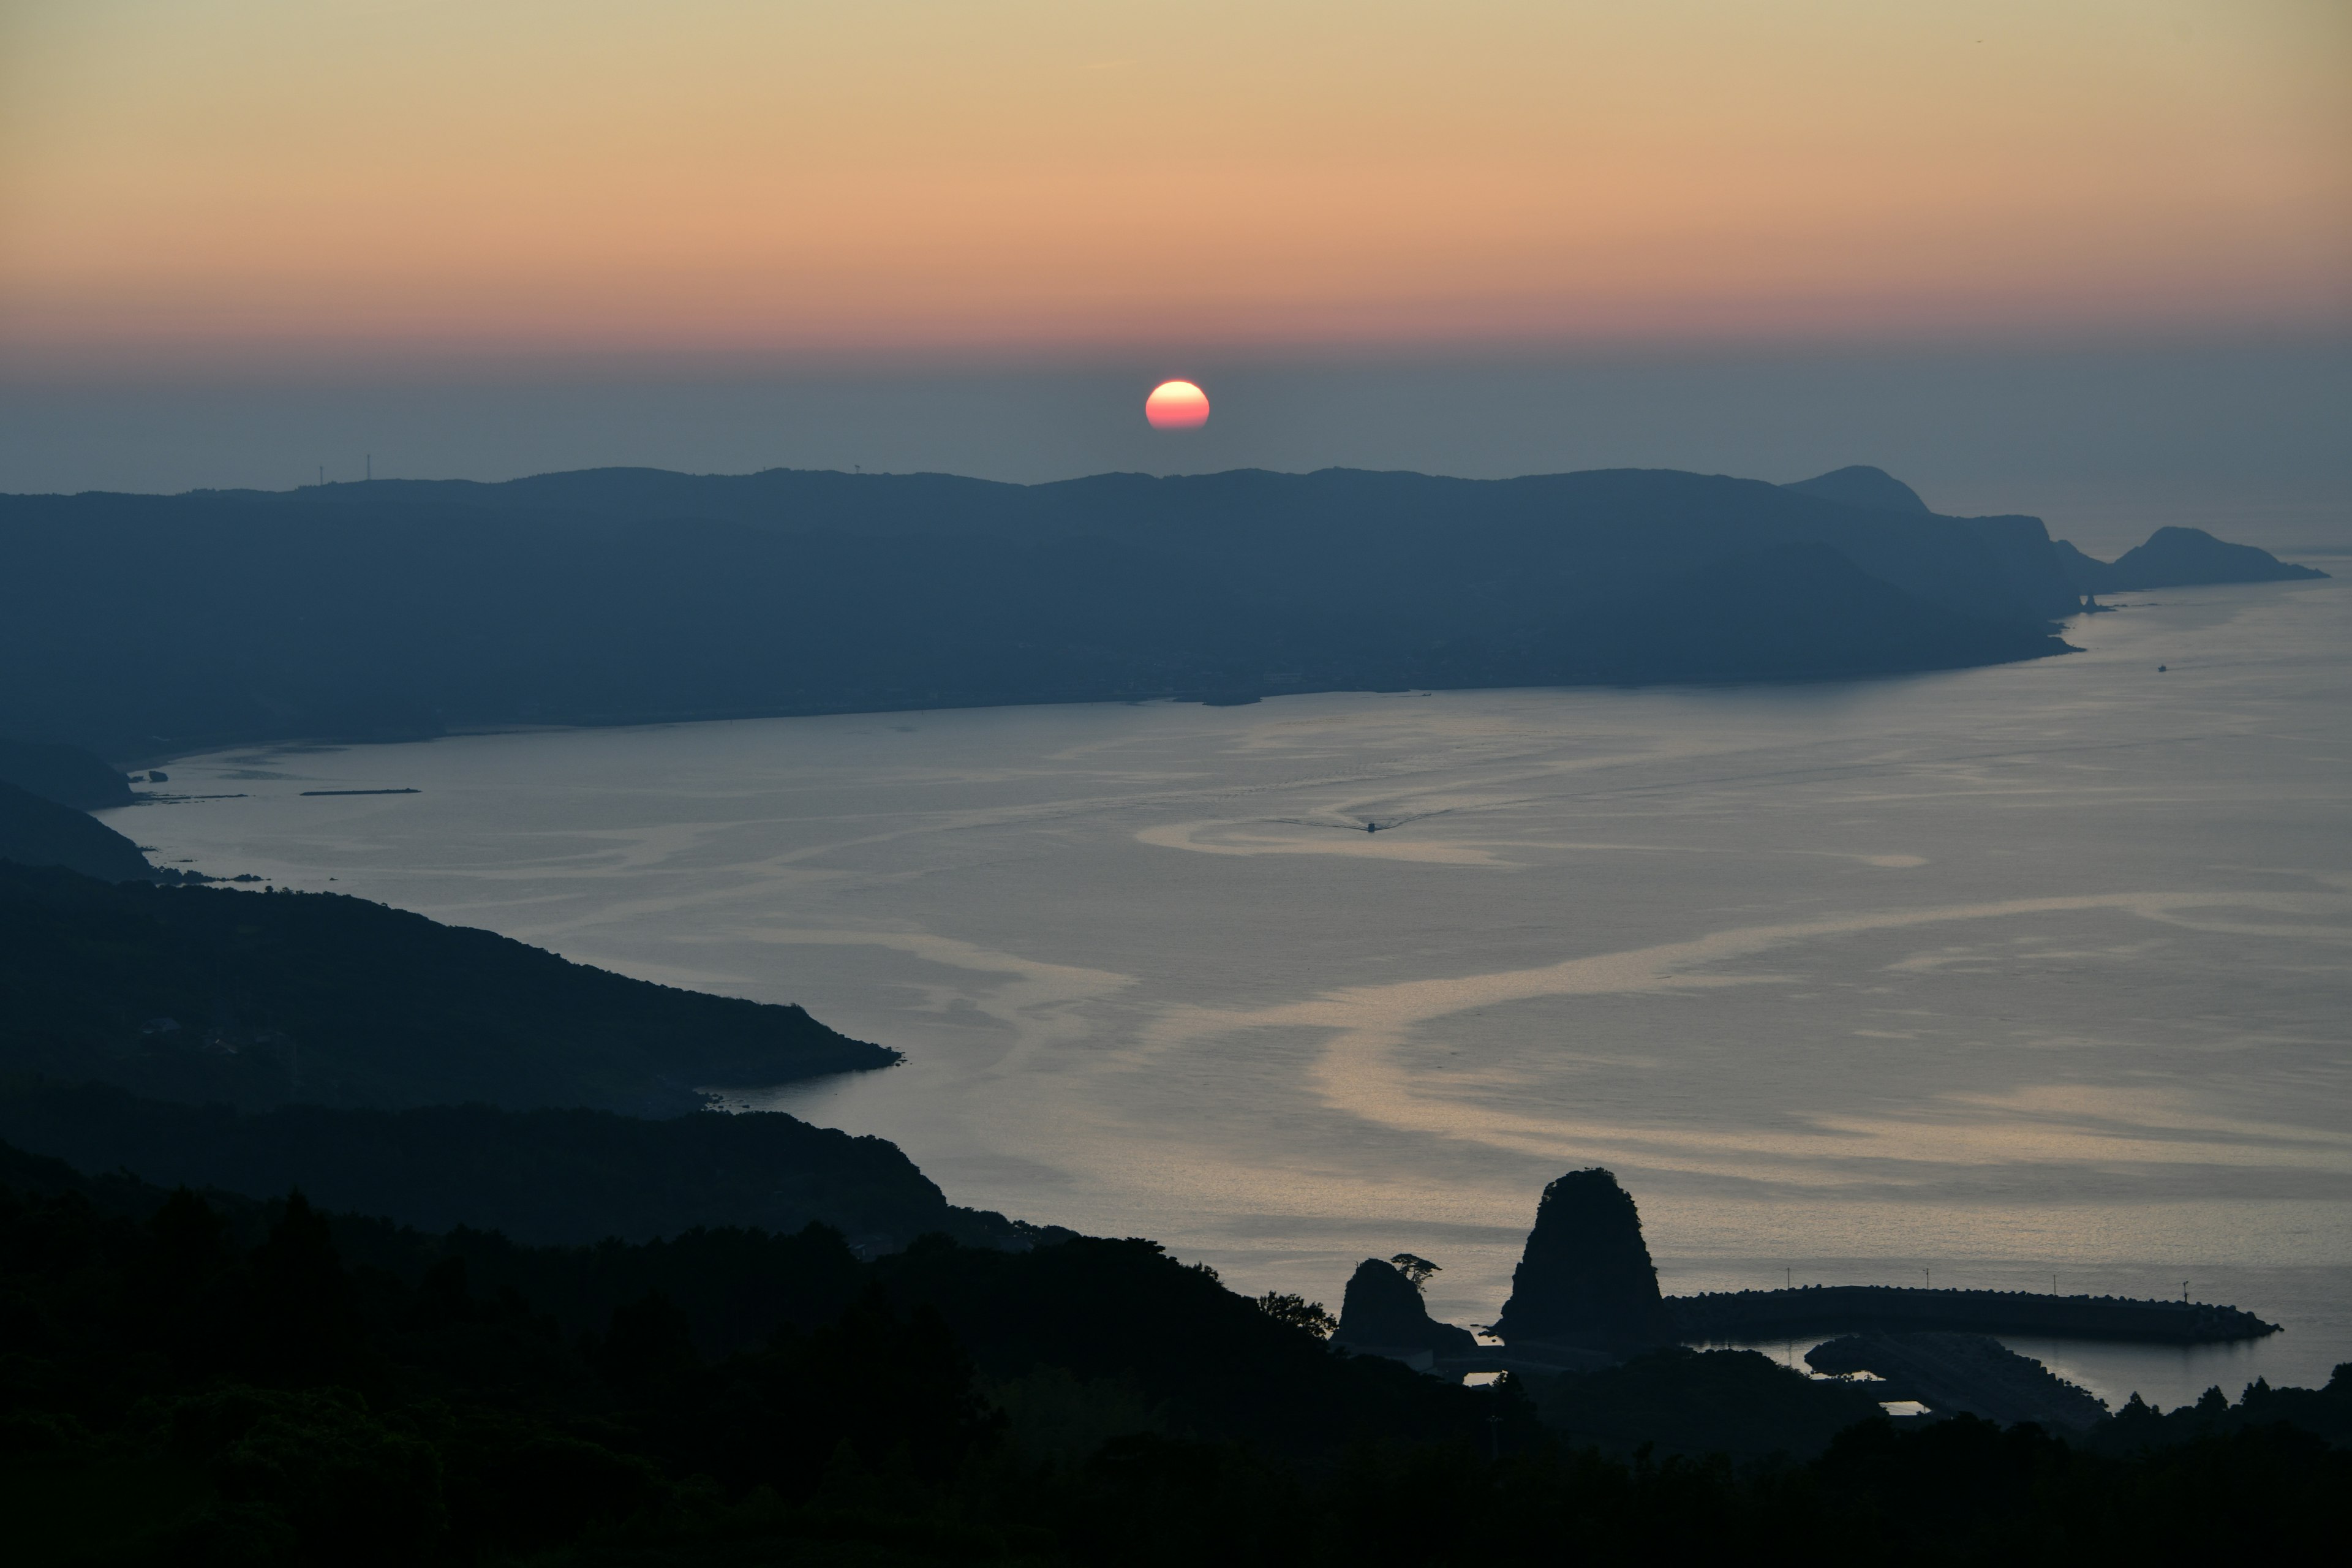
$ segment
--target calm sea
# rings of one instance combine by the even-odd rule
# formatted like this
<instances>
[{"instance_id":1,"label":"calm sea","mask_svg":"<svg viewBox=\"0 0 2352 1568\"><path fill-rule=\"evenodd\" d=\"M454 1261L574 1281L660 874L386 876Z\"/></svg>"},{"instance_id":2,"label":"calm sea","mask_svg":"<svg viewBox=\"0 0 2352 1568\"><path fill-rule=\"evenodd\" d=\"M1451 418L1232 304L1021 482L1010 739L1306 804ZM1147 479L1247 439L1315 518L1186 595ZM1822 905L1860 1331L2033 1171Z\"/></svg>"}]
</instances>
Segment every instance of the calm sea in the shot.
<instances>
[{"instance_id":1,"label":"calm sea","mask_svg":"<svg viewBox=\"0 0 2352 1568\"><path fill-rule=\"evenodd\" d=\"M160 792L241 795L110 814L162 859L377 899L661 982L784 1002L909 1055L898 1069L785 1089L731 1084L730 1099L897 1141L960 1202L1105 1234L1153 1236L1245 1290L1292 1289L1333 1302L1358 1259L1407 1249L1439 1261L1432 1306L1464 1323L1494 1317L1544 1182L1574 1166L1607 1164L1636 1196L1668 1290L1868 1281L2195 1297L2249 1307L2289 1330L2254 1346L2182 1352L2019 1342L2106 1396L2185 1401L2209 1384L2321 1382L2352 1337L2352 582L2168 591L2072 624L2082 655L1961 674L1777 689L1553 690L1289 698L1232 710L1162 704L949 711L472 736L413 745L237 752L180 761ZM302 797L301 790L406 787L416 795Z\"/></svg>"}]
</instances>

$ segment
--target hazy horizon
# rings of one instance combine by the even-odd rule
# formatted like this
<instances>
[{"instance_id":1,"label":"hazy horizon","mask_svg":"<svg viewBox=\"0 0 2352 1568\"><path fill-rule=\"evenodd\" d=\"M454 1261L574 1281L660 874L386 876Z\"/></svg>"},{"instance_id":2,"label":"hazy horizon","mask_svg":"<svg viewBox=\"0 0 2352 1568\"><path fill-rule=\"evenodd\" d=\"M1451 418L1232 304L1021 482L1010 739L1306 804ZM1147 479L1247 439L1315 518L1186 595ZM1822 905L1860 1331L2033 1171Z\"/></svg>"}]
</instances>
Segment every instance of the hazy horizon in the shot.
<instances>
[{"instance_id":1,"label":"hazy horizon","mask_svg":"<svg viewBox=\"0 0 2352 1568\"><path fill-rule=\"evenodd\" d=\"M1165 473L1354 467L1491 478L1609 467L1675 468L1786 482L1855 462L1880 466L1916 487L1936 510L1961 515L2026 512L2095 552L2127 549L2161 523L2189 523L2279 551L2352 549L2352 444L2342 440L2342 410L2352 405L2352 338L2291 343L1971 348L1958 345L1495 358L1371 356L1303 362L1234 355L1188 363L839 369L598 362L539 372L511 365L464 378L416 371L376 380L223 376L0 384L0 493L272 489L375 477L498 480L587 467L637 466L713 473L785 468L949 472L1028 484L1113 470ZM1201 431L1153 432L1139 405L1164 365L1207 386L1216 413Z\"/></svg>"},{"instance_id":2,"label":"hazy horizon","mask_svg":"<svg viewBox=\"0 0 2352 1568\"><path fill-rule=\"evenodd\" d=\"M1815 0L1763 9L1709 0L1641 7L1486 0L1448 6L1200 3L1178 15L1039 0L979 6L451 5L443 0L116 0L0 5L0 492L262 488L377 476L494 479L611 463L730 473L778 467L934 470L1028 482L1101 472L1370 467L1480 477L1655 466L1788 480L1857 462L1886 468L1948 512L2040 514L2061 535L2110 552L2179 521L2283 550L2352 547L2352 12L2324 1L1992 0L1963 9ZM1204 385L1216 412L1200 432L1148 430L1141 398L1169 376Z\"/></svg>"}]
</instances>

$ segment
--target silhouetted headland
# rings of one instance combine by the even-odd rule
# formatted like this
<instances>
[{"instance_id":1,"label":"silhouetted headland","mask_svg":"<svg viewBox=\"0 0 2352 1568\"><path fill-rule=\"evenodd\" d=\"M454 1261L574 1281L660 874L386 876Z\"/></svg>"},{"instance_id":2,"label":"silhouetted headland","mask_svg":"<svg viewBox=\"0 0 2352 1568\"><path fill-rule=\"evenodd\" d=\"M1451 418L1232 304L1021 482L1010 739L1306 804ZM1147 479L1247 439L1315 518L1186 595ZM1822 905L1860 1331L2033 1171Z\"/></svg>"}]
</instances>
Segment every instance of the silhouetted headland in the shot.
<instances>
[{"instance_id":1,"label":"silhouetted headland","mask_svg":"<svg viewBox=\"0 0 2352 1568\"><path fill-rule=\"evenodd\" d=\"M51 673L0 690L0 731L138 760L249 740L392 741L519 723L586 724L1018 703L1171 699L1228 703L1315 690L1811 679L1967 667L2064 652L2055 626L2080 600L2036 519L1939 517L1887 475L1853 468L1796 486L1664 470L1605 470L1487 481L1350 470L1162 478L1121 473L1031 487L957 478L775 471L731 478L610 468L497 483L387 481L268 492L0 497L0 665Z\"/></svg>"},{"instance_id":2,"label":"silhouetted headland","mask_svg":"<svg viewBox=\"0 0 2352 1568\"><path fill-rule=\"evenodd\" d=\"M2324 579L2329 574L2311 567L2284 563L2258 547L2226 542L2200 529L2167 525L2110 565L2084 554L2064 540L2053 546L2063 572L2076 591L2085 595L2186 586Z\"/></svg>"},{"instance_id":3,"label":"silhouetted headland","mask_svg":"<svg viewBox=\"0 0 2352 1568\"><path fill-rule=\"evenodd\" d=\"M797 1007L711 995L619 976L495 934L340 895L111 883L60 868L0 863L0 1069L114 1084L153 1098L261 1107L302 1102L389 1109L472 1101L519 1109L578 1106L668 1115L700 1107L705 1085L752 1086L896 1063L898 1052L844 1037ZM100 835L110 830L68 808L53 807Z\"/></svg>"},{"instance_id":4,"label":"silhouetted headland","mask_svg":"<svg viewBox=\"0 0 2352 1568\"><path fill-rule=\"evenodd\" d=\"M959 478L776 470L733 478L606 468L498 483L385 481L269 492L0 497L0 663L50 675L0 690L0 731L134 759L265 740L394 741L521 723L589 724L1022 703L1171 699L1228 704L1318 690L1816 679L1969 667L2065 652L2056 626L2089 591L2317 574L2189 530L2168 529L2111 567L2053 541L2034 517L1944 517L1883 470L1855 466L1790 485L1664 470L1604 470L1481 481L1357 469L1161 478L1121 473L1031 487Z\"/></svg>"}]
</instances>

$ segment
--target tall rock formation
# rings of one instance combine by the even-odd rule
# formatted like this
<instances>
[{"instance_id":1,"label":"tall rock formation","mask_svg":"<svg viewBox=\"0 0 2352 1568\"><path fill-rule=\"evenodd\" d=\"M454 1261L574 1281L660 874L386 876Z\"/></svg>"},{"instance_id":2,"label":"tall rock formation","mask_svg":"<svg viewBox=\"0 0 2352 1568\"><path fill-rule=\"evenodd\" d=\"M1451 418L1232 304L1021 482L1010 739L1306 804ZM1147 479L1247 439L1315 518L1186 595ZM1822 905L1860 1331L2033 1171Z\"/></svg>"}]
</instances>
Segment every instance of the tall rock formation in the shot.
<instances>
[{"instance_id":1,"label":"tall rock formation","mask_svg":"<svg viewBox=\"0 0 2352 1568\"><path fill-rule=\"evenodd\" d=\"M1596 1167L1568 1173L1547 1186L1507 1301L1495 1331L1507 1342L1544 1342L1623 1349L1672 1342L1676 1337L1658 1287L1655 1270L1643 1241L1636 1205L1609 1170Z\"/></svg>"},{"instance_id":2,"label":"tall rock formation","mask_svg":"<svg viewBox=\"0 0 2352 1568\"><path fill-rule=\"evenodd\" d=\"M1393 1264L1370 1258L1360 1265L1346 1287L1339 1326L1333 1335L1333 1343L1363 1351L1427 1350L1438 1355L1468 1354L1476 1351L1475 1338L1469 1331L1431 1319L1419 1289Z\"/></svg>"}]
</instances>

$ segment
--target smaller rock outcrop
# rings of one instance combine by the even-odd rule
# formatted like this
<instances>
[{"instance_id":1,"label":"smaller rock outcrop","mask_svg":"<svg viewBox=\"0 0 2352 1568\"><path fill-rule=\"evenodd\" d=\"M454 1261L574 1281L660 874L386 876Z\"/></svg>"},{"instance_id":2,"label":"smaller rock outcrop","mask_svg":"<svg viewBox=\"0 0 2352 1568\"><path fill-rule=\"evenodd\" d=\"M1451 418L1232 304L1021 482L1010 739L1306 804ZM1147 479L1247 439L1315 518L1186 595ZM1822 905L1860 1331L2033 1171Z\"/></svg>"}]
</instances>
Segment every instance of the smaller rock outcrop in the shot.
<instances>
[{"instance_id":1,"label":"smaller rock outcrop","mask_svg":"<svg viewBox=\"0 0 2352 1568\"><path fill-rule=\"evenodd\" d=\"M1496 1332L1509 1344L1538 1342L1623 1349L1670 1342L1677 1336L1661 1295L1633 1201L1607 1169L1596 1167L1568 1173L1548 1185Z\"/></svg>"},{"instance_id":2,"label":"smaller rock outcrop","mask_svg":"<svg viewBox=\"0 0 2352 1568\"><path fill-rule=\"evenodd\" d=\"M1418 1287L1396 1265L1371 1258L1360 1264L1347 1284L1339 1327L1332 1336L1332 1343L1367 1353L1425 1351L1439 1356L1471 1354L1476 1351L1476 1338L1467 1330L1432 1319Z\"/></svg>"}]
</instances>

